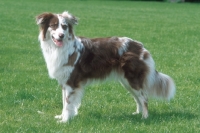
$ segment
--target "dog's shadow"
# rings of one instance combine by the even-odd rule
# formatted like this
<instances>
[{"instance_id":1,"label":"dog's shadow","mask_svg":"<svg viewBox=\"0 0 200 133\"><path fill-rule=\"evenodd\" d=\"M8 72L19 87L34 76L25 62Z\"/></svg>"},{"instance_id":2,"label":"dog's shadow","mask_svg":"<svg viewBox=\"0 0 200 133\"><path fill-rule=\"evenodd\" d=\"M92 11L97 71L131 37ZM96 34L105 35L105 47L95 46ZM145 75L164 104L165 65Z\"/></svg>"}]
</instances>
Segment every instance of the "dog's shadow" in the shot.
<instances>
[{"instance_id":1,"label":"dog's shadow","mask_svg":"<svg viewBox=\"0 0 200 133\"><path fill-rule=\"evenodd\" d=\"M118 115L116 114L102 114L98 112L90 112L88 115L94 119L101 119L101 120L117 122L122 121L130 121L134 123L143 123L147 125L151 124L152 122L155 123L160 123L162 121L168 122L180 119L183 120L190 120L195 118L198 116L195 114L193 114L189 112L179 112L174 111L170 112L165 112L161 113L157 112L149 112L150 115L149 116L147 119L142 119L142 115L140 114L136 115L128 114L122 114Z\"/></svg>"}]
</instances>

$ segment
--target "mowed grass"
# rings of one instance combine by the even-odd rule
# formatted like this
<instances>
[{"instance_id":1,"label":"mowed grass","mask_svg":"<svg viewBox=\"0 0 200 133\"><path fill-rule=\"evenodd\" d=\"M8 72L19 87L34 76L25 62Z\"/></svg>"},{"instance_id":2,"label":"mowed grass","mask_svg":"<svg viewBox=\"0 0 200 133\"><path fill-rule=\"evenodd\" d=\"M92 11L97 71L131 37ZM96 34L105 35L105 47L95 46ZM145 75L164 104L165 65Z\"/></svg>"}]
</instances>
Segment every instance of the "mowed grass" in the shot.
<instances>
[{"instance_id":1,"label":"mowed grass","mask_svg":"<svg viewBox=\"0 0 200 133\"><path fill-rule=\"evenodd\" d=\"M127 2L123 1L119 2L113 1L61 1L46 0L42 1L36 0L21 0L15 1L8 0L0 2L0 133L12 133L16 132L23 133L33 132L38 133L75 133L79 132L88 133L128 133L132 132L141 133L176 133L187 132L196 133L200 131L200 68L199 70L200 62L200 24L200 4L179 4L148 2ZM86 88L85 94L79 111L79 115L68 122L64 124L57 124L54 115L61 113L62 106L61 99L61 90L56 80L49 79L44 60L39 45L38 38L38 27L35 23L35 16L43 12L49 12L60 13L67 10L79 18L79 24L75 29L76 35L80 36L95 37L120 36L126 36L142 42L146 48L150 51L156 63L156 67L158 71L168 74L175 80L177 88L176 96L171 102L167 102L149 99L149 118L145 120L141 119L141 115L132 116L132 114L136 109L136 105L130 95L119 83L111 82L93 85Z\"/></svg>"}]
</instances>

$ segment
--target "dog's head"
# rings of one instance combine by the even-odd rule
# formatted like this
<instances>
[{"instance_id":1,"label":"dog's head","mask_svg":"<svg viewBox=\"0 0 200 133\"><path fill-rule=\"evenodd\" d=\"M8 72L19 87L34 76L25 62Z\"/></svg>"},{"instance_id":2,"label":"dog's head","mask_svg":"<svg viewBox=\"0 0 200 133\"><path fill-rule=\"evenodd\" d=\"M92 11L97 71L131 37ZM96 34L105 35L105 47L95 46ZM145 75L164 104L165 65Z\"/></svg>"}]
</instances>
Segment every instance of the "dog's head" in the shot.
<instances>
[{"instance_id":1,"label":"dog's head","mask_svg":"<svg viewBox=\"0 0 200 133\"><path fill-rule=\"evenodd\" d=\"M63 46L63 41L66 39L74 39L73 26L74 25L75 25L78 23L77 18L67 12L63 12L62 14L58 14L46 13L41 14L36 17L36 21L37 23L40 27L40 39L44 40L47 39L52 39L52 40L56 46L61 47Z\"/></svg>"}]
</instances>

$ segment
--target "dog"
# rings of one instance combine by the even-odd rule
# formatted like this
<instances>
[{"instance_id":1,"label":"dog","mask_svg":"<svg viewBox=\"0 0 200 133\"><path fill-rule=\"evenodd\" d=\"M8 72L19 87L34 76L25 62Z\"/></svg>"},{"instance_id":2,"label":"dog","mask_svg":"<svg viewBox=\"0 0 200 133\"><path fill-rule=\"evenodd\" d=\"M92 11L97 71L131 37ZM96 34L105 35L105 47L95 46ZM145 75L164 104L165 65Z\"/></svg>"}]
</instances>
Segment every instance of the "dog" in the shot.
<instances>
[{"instance_id":1,"label":"dog","mask_svg":"<svg viewBox=\"0 0 200 133\"><path fill-rule=\"evenodd\" d=\"M68 121L69 119L78 114L78 109L80 106L84 91L85 86L86 86L94 81L101 81L111 79L118 81L130 92L136 102L137 108L133 114L137 114L142 113L142 118L148 118L148 97L154 97L169 100L175 96L175 84L172 78L155 70L155 63L149 51L145 49L142 43L127 37L118 37L96 38L91 39L89 38L75 36L73 27L78 24L78 19L67 11L60 14L48 13L43 13L37 16L36 17L36 22L39 27L39 40L42 52L47 66L48 72L50 77L57 80L62 89L62 97L63 107L61 115L54 116L58 119L58 121L63 123Z\"/></svg>"}]
</instances>

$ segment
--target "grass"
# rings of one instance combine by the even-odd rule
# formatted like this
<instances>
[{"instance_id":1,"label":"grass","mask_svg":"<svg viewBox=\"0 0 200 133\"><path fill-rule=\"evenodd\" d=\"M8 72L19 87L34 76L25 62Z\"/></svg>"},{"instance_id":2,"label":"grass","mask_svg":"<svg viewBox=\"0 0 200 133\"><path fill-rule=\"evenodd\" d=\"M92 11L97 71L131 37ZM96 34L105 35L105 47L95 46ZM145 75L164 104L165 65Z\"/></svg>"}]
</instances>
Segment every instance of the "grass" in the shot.
<instances>
[{"instance_id":1,"label":"grass","mask_svg":"<svg viewBox=\"0 0 200 133\"><path fill-rule=\"evenodd\" d=\"M200 29L199 24L200 20L199 11L200 11L199 4L179 4L148 2L141 2L91 1L60 1L46 0L42 1L36 0L22 1L24 0L15 1L7 0L0 2L0 14L1 18L0 25L0 106L0 132L5 133L12 133L16 132L23 133L32 132L51 133L74 133L78 132L89 133L119 133L139 132L151 133L155 132L170 133L188 132L195 133L200 131L200 106L199 102L200 96L200 71L199 67L200 63L200 56L199 52L200 46ZM159 101L151 99L149 102L149 111L150 115L148 119L142 120L141 115L133 116L130 114L135 111L136 106L129 94L117 83L113 82L90 86L86 90L78 116L64 124L57 124L54 115L61 113L62 104L61 101L61 91L56 81L49 79L44 60L37 40L38 32L38 28L35 22L35 16L43 12L51 12L60 13L66 9L80 18L79 24L76 28L76 35L91 37L122 36L127 36L143 42L145 46L152 54L156 63L157 70L170 75L175 80L177 87L177 93L175 99L170 102Z\"/></svg>"}]
</instances>

